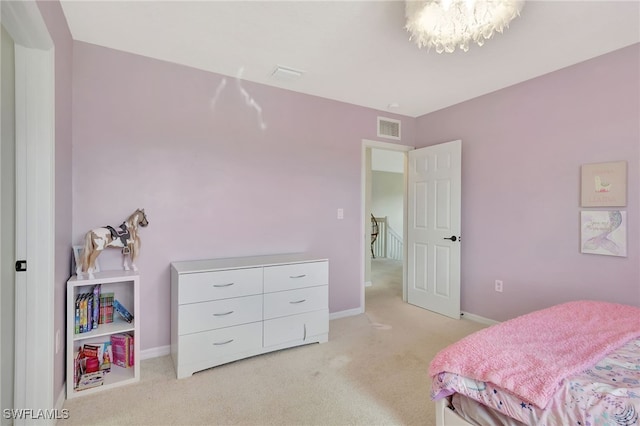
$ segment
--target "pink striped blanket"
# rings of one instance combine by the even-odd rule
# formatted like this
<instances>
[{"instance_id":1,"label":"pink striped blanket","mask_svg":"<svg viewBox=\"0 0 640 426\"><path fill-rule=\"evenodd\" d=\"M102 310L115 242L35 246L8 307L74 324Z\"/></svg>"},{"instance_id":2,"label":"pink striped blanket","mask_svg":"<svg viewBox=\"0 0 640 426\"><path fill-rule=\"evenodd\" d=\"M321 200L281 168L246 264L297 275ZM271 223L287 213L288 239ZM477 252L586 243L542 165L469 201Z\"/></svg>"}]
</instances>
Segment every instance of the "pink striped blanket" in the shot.
<instances>
[{"instance_id":1,"label":"pink striped blanket","mask_svg":"<svg viewBox=\"0 0 640 426\"><path fill-rule=\"evenodd\" d=\"M626 305L594 301L576 301L533 312L487 328L466 337L439 352L429 365L429 374L434 380L439 373L448 372L493 384L541 408L545 407L557 389L562 380L573 374L580 372L592 366L609 353L631 340L640 336L640 308Z\"/></svg>"}]
</instances>

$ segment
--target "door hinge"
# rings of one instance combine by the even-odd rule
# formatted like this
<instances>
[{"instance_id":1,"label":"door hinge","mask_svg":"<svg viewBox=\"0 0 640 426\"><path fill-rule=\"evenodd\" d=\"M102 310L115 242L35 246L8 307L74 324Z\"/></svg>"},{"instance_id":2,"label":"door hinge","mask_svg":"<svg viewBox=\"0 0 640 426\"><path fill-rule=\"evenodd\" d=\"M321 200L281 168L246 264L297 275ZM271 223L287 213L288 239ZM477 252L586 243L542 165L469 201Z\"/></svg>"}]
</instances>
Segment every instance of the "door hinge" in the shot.
<instances>
[{"instance_id":1,"label":"door hinge","mask_svg":"<svg viewBox=\"0 0 640 426\"><path fill-rule=\"evenodd\" d=\"M15 271L18 272L23 272L27 271L27 261L25 260L17 260L15 264Z\"/></svg>"}]
</instances>

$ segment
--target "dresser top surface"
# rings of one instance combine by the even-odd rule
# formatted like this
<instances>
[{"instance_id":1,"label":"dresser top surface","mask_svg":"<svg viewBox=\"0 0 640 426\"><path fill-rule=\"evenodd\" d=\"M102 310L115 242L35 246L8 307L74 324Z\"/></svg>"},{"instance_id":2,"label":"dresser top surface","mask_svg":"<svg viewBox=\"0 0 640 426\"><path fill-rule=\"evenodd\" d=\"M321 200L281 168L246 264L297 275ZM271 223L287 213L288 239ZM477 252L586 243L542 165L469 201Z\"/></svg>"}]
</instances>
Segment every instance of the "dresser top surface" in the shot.
<instances>
[{"instance_id":1,"label":"dresser top surface","mask_svg":"<svg viewBox=\"0 0 640 426\"><path fill-rule=\"evenodd\" d=\"M323 262L329 260L327 259L314 257L306 253L291 253L289 254L267 255L259 256L197 260L172 262L170 267L179 273L193 273L214 271L219 270L238 269L250 267L259 267L314 262Z\"/></svg>"}]
</instances>

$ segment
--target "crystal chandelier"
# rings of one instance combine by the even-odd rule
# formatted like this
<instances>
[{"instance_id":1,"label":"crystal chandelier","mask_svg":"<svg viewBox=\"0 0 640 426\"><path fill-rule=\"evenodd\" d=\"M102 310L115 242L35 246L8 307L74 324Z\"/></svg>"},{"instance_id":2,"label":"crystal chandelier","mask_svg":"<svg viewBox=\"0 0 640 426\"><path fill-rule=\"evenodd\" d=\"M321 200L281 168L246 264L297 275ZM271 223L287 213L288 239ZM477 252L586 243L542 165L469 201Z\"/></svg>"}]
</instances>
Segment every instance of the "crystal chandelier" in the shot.
<instances>
[{"instance_id":1,"label":"crystal chandelier","mask_svg":"<svg viewBox=\"0 0 640 426\"><path fill-rule=\"evenodd\" d=\"M457 47L466 52L469 48L470 43L474 42L480 46L496 32L502 33L504 29L508 28L509 22L518 16L524 4L524 0L407 0L405 9L406 19L406 30L410 33L410 37L420 48L426 45L429 49L434 48L439 53L445 52L452 53Z\"/></svg>"}]
</instances>

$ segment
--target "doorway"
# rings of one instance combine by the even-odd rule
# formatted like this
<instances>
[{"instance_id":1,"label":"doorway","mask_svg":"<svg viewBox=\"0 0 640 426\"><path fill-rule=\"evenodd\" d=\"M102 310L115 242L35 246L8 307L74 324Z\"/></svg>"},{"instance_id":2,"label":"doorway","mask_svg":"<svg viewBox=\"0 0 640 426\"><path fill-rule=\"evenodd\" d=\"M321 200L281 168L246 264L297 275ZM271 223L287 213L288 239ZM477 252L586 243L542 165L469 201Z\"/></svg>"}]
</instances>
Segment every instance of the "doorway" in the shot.
<instances>
[{"instance_id":1,"label":"doorway","mask_svg":"<svg viewBox=\"0 0 640 426\"><path fill-rule=\"evenodd\" d=\"M402 301L454 318L460 319L460 266L461 184L461 140L453 141L417 149L400 145L364 140L362 147L362 209L363 275L361 299L362 312L366 310L366 291L372 280L371 226L372 200L372 150L379 149L404 152L403 237L404 243L402 261Z\"/></svg>"},{"instance_id":2,"label":"doorway","mask_svg":"<svg viewBox=\"0 0 640 426\"><path fill-rule=\"evenodd\" d=\"M371 219L372 223L371 268L371 285L366 289L368 299L381 296L392 297L402 300L402 282L404 242L403 234L404 224L404 198L405 178L404 173L405 153L398 151L386 150L378 148L371 148Z\"/></svg>"},{"instance_id":3,"label":"doorway","mask_svg":"<svg viewBox=\"0 0 640 426\"><path fill-rule=\"evenodd\" d=\"M406 303L406 247L403 243L406 239L406 208L407 204L406 153L414 147L375 141L363 140L362 149L362 192L363 280L361 302L362 310L365 311L367 294L375 293L377 298L399 297ZM376 241L372 245L372 216L376 219L378 230ZM380 288L376 288L376 281L380 284ZM378 186L374 190L374 181ZM398 242L402 245L397 247Z\"/></svg>"}]
</instances>

